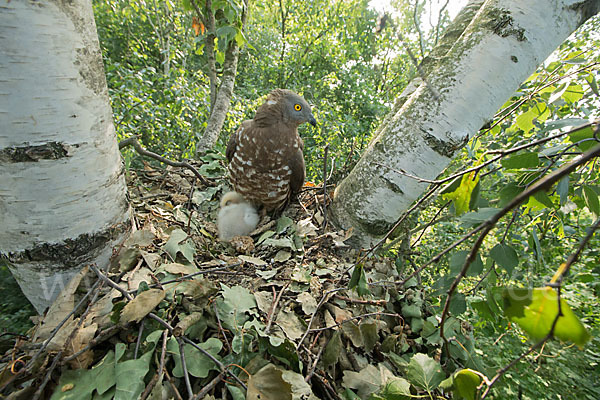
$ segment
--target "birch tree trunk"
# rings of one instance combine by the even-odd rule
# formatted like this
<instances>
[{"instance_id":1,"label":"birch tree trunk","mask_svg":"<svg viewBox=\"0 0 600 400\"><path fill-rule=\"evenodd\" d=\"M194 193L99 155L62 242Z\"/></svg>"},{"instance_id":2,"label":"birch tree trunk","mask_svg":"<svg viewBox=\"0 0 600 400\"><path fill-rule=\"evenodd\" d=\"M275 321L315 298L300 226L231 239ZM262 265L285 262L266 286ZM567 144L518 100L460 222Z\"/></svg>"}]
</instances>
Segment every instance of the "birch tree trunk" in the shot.
<instances>
[{"instance_id":1,"label":"birch tree trunk","mask_svg":"<svg viewBox=\"0 0 600 400\"><path fill-rule=\"evenodd\" d=\"M94 263L99 267L107 267L114 247L130 229L130 215L122 166L112 119L112 114L91 4L89 0L60 1L56 0L27 1L26 0L3 1L0 8L0 195L0 252L27 297L41 314L74 274L87 264Z\"/></svg>"},{"instance_id":2,"label":"birch tree trunk","mask_svg":"<svg viewBox=\"0 0 600 400\"><path fill-rule=\"evenodd\" d=\"M473 17L464 23L465 13L461 13L458 31L462 32L447 51L433 53L439 57L431 68L426 68L427 82L415 88L409 97L400 96L399 107L386 117L379 132L351 173L336 189L331 214L338 226L345 228L354 227L355 244L369 247L385 234L404 211L423 193L427 185L377 165L381 164L427 179L435 179L444 169L455 155L490 117L497 111L527 77L577 28L600 10L600 0L489 0L484 2L471 0L469 4Z\"/></svg>"}]
</instances>

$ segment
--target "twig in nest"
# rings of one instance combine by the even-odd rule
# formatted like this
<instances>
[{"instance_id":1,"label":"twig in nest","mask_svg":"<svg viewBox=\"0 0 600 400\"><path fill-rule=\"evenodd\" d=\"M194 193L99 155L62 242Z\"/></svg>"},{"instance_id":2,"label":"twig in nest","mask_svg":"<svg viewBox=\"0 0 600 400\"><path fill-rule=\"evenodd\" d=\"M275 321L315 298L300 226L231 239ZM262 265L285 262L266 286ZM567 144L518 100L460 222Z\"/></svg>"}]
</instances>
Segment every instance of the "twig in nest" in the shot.
<instances>
[{"instance_id":1,"label":"twig in nest","mask_svg":"<svg viewBox=\"0 0 600 400\"><path fill-rule=\"evenodd\" d=\"M344 290L344 288L337 288L325 292L316 307L312 314L305 332L304 333L296 346L297 351L311 330L311 326L318 311L324 302L328 300L330 295L339 291Z\"/></svg>"},{"instance_id":2,"label":"twig in nest","mask_svg":"<svg viewBox=\"0 0 600 400\"><path fill-rule=\"evenodd\" d=\"M333 296L341 300L353 303L373 305L382 306L388 303L386 300L370 300L354 299L336 294Z\"/></svg>"},{"instance_id":3,"label":"twig in nest","mask_svg":"<svg viewBox=\"0 0 600 400\"><path fill-rule=\"evenodd\" d=\"M162 341L161 358L160 356L159 370L156 372L151 380L140 397L140 400L146 400L158 382L162 382L162 380L164 373L164 369L166 358L166 350L168 334L168 330L165 329L163 332Z\"/></svg>"},{"instance_id":4,"label":"twig in nest","mask_svg":"<svg viewBox=\"0 0 600 400\"><path fill-rule=\"evenodd\" d=\"M34 394L34 395L31 400L36 400L40 399L45 387L49 381L51 377L52 373L58 364L59 361L63 353L61 349L55 356L53 361L44 378L42 382Z\"/></svg>"},{"instance_id":5,"label":"twig in nest","mask_svg":"<svg viewBox=\"0 0 600 400\"><path fill-rule=\"evenodd\" d=\"M192 398L193 396L193 391L192 389L188 371L185 357L184 344L183 340L179 337L177 339L179 346L180 355L182 364L183 374L188 394L188 398Z\"/></svg>"},{"instance_id":6,"label":"twig in nest","mask_svg":"<svg viewBox=\"0 0 600 400\"><path fill-rule=\"evenodd\" d=\"M219 330L219 332L223 335L223 339L226 344L229 351L232 351L231 345L222 326L221 321L218 315L218 311L217 309L216 302L213 302L213 305L215 316Z\"/></svg>"},{"instance_id":7,"label":"twig in nest","mask_svg":"<svg viewBox=\"0 0 600 400\"><path fill-rule=\"evenodd\" d=\"M63 325L64 325L71 316L76 313L79 309L84 303L87 298L93 293L99 284L101 280L97 280L86 294L82 298L79 302L70 313L66 315L63 319L54 329L51 333L49 337L44 342L41 348L36 353L28 363L24 369L22 369L23 372L30 369L34 364L38 357L42 354Z\"/></svg>"},{"instance_id":8,"label":"twig in nest","mask_svg":"<svg viewBox=\"0 0 600 400\"><path fill-rule=\"evenodd\" d=\"M213 186L210 182L205 179L192 165L186 162L178 162L172 161L168 159L157 154L147 150L142 147L139 142L137 136L132 136L119 142L119 150L125 147L129 146L133 146L136 151L140 154L157 160L165 164L175 167L183 167L188 169L206 186Z\"/></svg>"},{"instance_id":9,"label":"twig in nest","mask_svg":"<svg viewBox=\"0 0 600 400\"><path fill-rule=\"evenodd\" d=\"M223 380L224 373L220 373L212 380L199 391L191 400L197 400L202 399L219 383Z\"/></svg>"},{"instance_id":10,"label":"twig in nest","mask_svg":"<svg viewBox=\"0 0 600 400\"><path fill-rule=\"evenodd\" d=\"M327 345L323 345L325 346L321 346L315 358L312 363L312 364L305 378L305 382L309 383L309 381L312 377L315 371L317 364L321 357L322 353Z\"/></svg>"},{"instance_id":11,"label":"twig in nest","mask_svg":"<svg viewBox=\"0 0 600 400\"><path fill-rule=\"evenodd\" d=\"M265 329L265 333L269 334L268 333L272 324L275 311L280 300L282 296L282 295L288 287L292 281L288 281L281 290L274 301L268 316L268 321Z\"/></svg>"},{"instance_id":12,"label":"twig in nest","mask_svg":"<svg viewBox=\"0 0 600 400\"><path fill-rule=\"evenodd\" d=\"M134 359L137 359L138 354L140 345L141 345L141 340L144 328L145 322L145 320L142 320L139 326L138 335L134 352Z\"/></svg>"},{"instance_id":13,"label":"twig in nest","mask_svg":"<svg viewBox=\"0 0 600 400\"><path fill-rule=\"evenodd\" d=\"M72 360L76 358L96 345L108 339L114 335L120 329L118 325L114 325L100 332L97 337L93 339L83 348L77 352L63 359L61 366Z\"/></svg>"}]
</instances>

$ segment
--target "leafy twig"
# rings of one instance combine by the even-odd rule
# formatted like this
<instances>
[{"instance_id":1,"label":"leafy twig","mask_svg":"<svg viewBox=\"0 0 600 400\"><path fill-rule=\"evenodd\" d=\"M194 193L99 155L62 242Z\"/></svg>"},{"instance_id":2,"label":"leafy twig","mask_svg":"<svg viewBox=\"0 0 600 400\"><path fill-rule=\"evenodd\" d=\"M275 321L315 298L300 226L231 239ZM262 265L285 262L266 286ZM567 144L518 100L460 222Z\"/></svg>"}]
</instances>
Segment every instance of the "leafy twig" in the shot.
<instances>
[{"instance_id":1,"label":"leafy twig","mask_svg":"<svg viewBox=\"0 0 600 400\"><path fill-rule=\"evenodd\" d=\"M520 193L506 206L492 217L480 224L478 228L482 231L471 250L463 265L462 269L452 283L447 292L447 296L442 313L440 325L440 335L443 340L447 355L449 356L448 340L444 334L444 328L445 322L448 316L450 302L455 291L458 285L467 272L471 264L474 260L486 236L503 216L518 206L532 195L543 190L546 190L559 180L574 171L580 166L597 157L600 156L600 144L593 148L582 155L582 156L567 164L562 166L545 177L539 180L527 189Z\"/></svg>"}]
</instances>

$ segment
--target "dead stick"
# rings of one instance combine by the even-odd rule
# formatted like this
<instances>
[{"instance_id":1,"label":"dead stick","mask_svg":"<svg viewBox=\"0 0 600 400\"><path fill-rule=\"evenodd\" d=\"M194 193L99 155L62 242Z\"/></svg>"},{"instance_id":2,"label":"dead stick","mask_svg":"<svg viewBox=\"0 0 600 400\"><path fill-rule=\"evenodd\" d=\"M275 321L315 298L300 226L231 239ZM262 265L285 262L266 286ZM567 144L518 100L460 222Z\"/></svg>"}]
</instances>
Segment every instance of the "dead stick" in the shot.
<instances>
[{"instance_id":1,"label":"dead stick","mask_svg":"<svg viewBox=\"0 0 600 400\"><path fill-rule=\"evenodd\" d=\"M188 394L188 398L192 398L193 396L193 391L192 389L188 371L185 357L184 344L183 340L179 337L177 339L179 346L180 355L182 364L183 374Z\"/></svg>"},{"instance_id":2,"label":"dead stick","mask_svg":"<svg viewBox=\"0 0 600 400\"><path fill-rule=\"evenodd\" d=\"M223 373L220 373L212 380L206 385L196 394L194 396L191 400L196 400L203 399L217 384L223 380Z\"/></svg>"},{"instance_id":3,"label":"dead stick","mask_svg":"<svg viewBox=\"0 0 600 400\"><path fill-rule=\"evenodd\" d=\"M49 381L51 377L52 373L58 364L59 361L62 355L63 351L61 349L56 355L42 382L32 398L32 400L39 400L45 387Z\"/></svg>"},{"instance_id":4,"label":"dead stick","mask_svg":"<svg viewBox=\"0 0 600 400\"><path fill-rule=\"evenodd\" d=\"M119 142L119 150L125 147L129 146L133 146L136 151L140 154L157 160L165 164L175 167L183 167L188 169L206 186L214 186L209 182L190 164L186 162L178 162L172 161L168 159L157 154L147 150L142 147L139 142L137 136L132 136Z\"/></svg>"},{"instance_id":5,"label":"dead stick","mask_svg":"<svg viewBox=\"0 0 600 400\"><path fill-rule=\"evenodd\" d=\"M281 290L275 300L273 304L269 313L268 320L266 327L264 332L267 333L269 332L272 324L275 311L283 293L288 287L292 281L288 281Z\"/></svg>"}]
</instances>

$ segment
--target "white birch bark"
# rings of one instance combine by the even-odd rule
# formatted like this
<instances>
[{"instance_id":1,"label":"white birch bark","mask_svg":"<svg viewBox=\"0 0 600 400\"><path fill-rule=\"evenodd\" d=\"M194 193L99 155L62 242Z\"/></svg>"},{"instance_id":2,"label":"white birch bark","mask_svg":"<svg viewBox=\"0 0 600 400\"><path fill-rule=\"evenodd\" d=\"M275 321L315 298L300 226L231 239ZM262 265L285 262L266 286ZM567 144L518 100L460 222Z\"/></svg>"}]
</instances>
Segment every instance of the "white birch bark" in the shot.
<instances>
[{"instance_id":1,"label":"white birch bark","mask_svg":"<svg viewBox=\"0 0 600 400\"><path fill-rule=\"evenodd\" d=\"M55 0L26 1L14 0L0 3L0 255L9 262L9 267L25 294L40 313L48 306L74 274L87 264L94 263L99 267L107 267L114 246L130 229L130 215L122 164L117 145L105 77L90 0L59 1Z\"/></svg>"},{"instance_id":2,"label":"white birch bark","mask_svg":"<svg viewBox=\"0 0 600 400\"><path fill-rule=\"evenodd\" d=\"M379 163L427 179L435 179L470 138L502 105L528 76L579 26L598 11L600 4L599 0L487 0L480 7L477 1L470 1L477 11L470 23L448 52L429 73L427 79L440 96L436 99L424 84L420 85L395 113L387 117L379 133L372 141L359 162L350 174L336 189L331 213L338 226L345 228L354 227L355 243L366 247L376 242L426 189L427 185L375 164Z\"/></svg>"}]
</instances>

